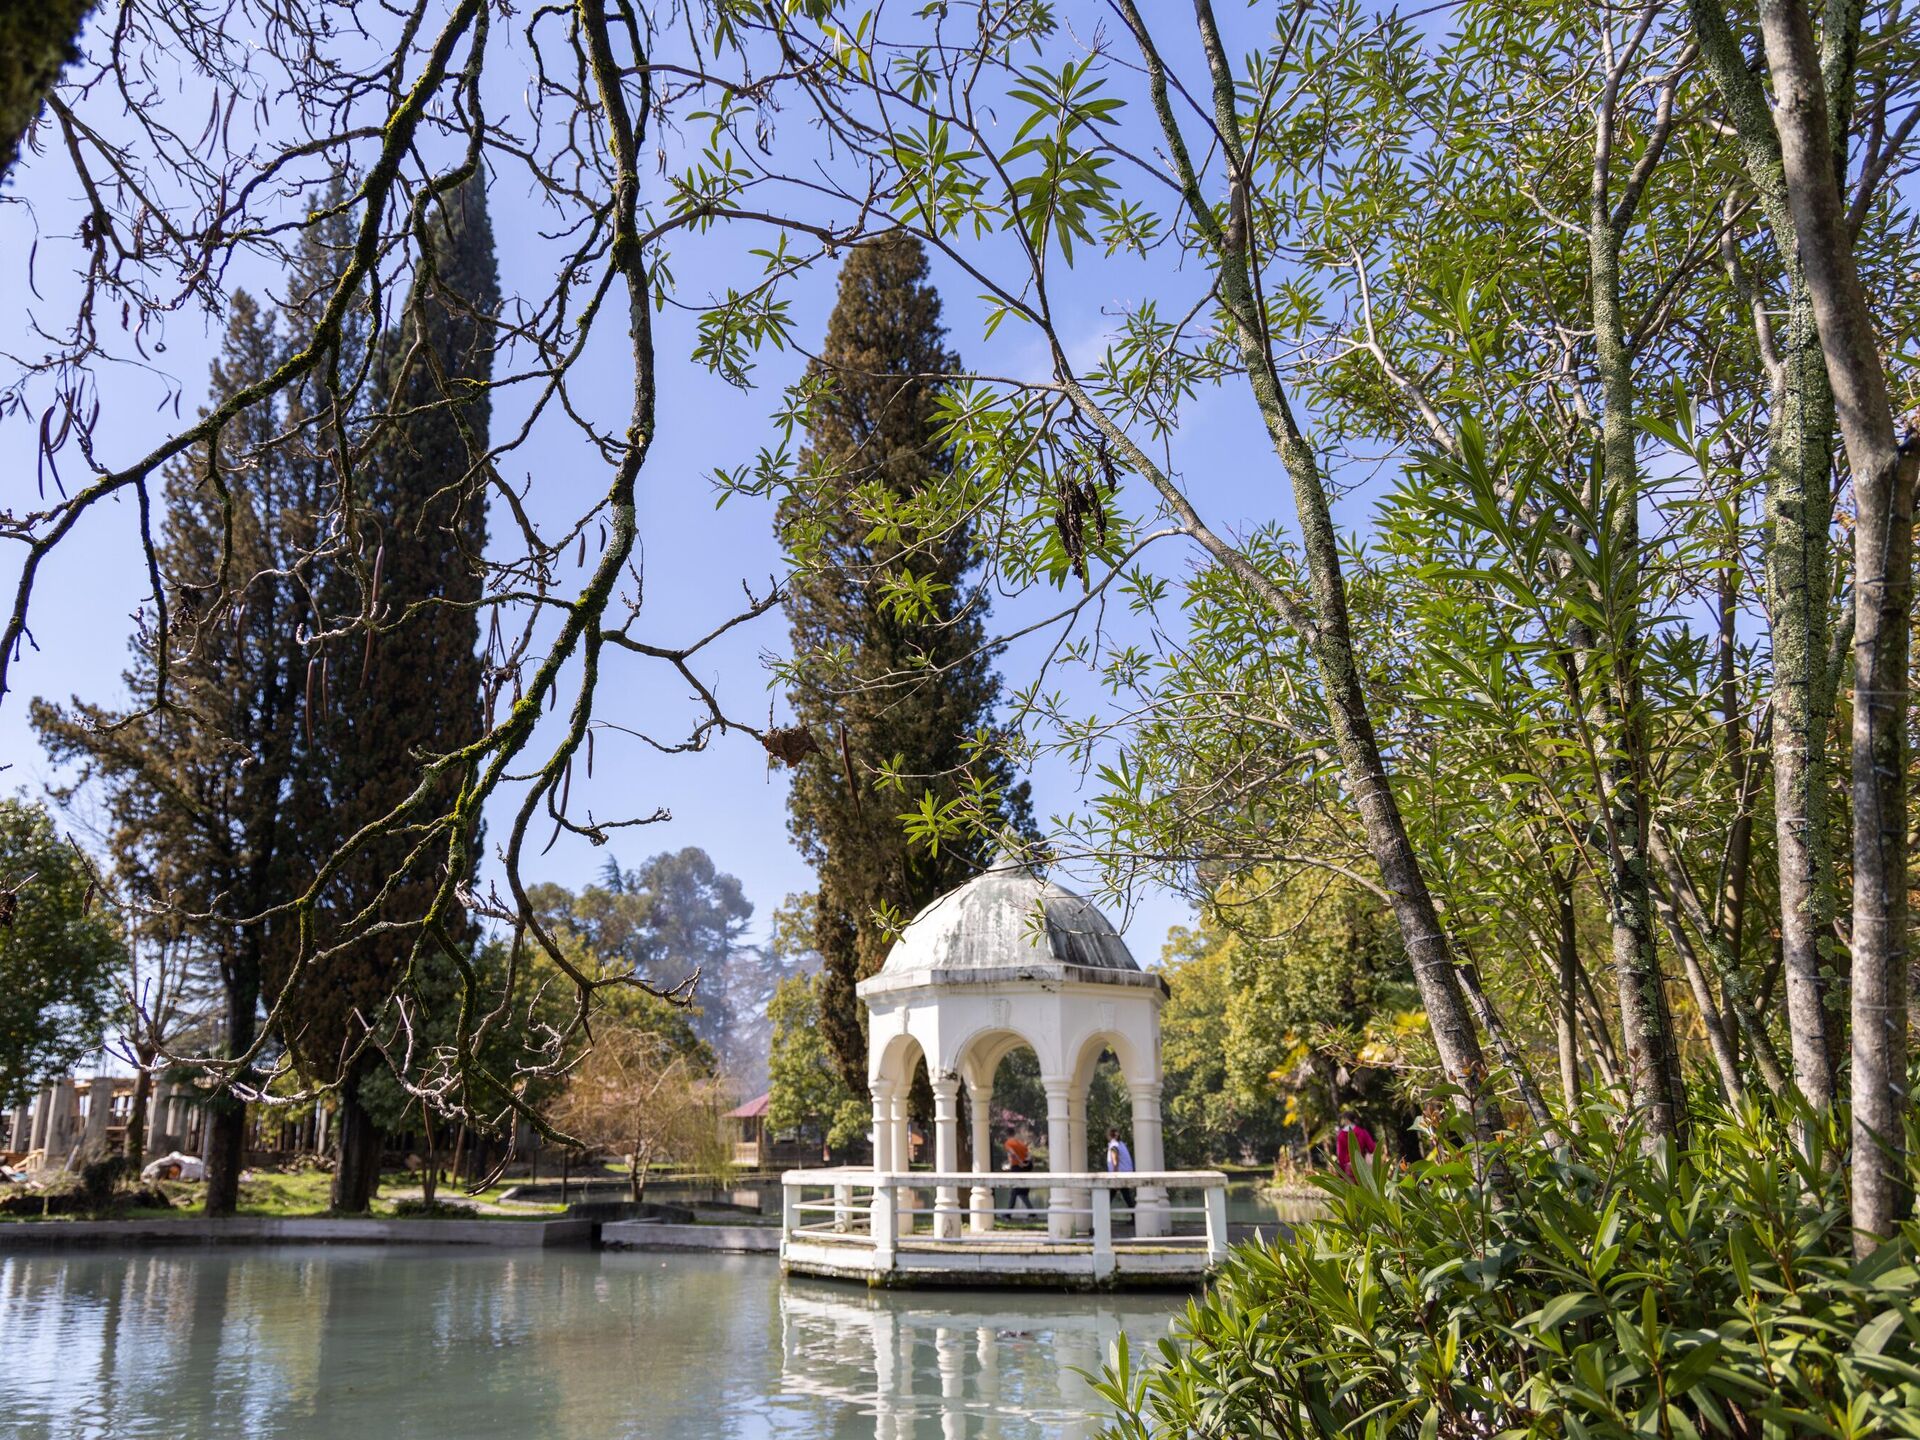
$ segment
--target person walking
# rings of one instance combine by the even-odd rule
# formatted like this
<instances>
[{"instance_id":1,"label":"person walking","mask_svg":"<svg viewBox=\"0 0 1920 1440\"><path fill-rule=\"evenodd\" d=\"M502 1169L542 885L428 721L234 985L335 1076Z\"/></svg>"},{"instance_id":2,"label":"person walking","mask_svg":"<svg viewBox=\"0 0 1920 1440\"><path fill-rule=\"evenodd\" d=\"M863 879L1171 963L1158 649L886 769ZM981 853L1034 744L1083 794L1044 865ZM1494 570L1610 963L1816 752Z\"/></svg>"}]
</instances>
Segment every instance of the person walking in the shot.
<instances>
[{"instance_id":1,"label":"person walking","mask_svg":"<svg viewBox=\"0 0 1920 1440\"><path fill-rule=\"evenodd\" d=\"M1109 1173L1135 1173L1135 1164L1129 1146L1120 1136L1117 1128L1109 1128L1106 1156L1106 1168ZM1135 1206L1135 1195L1133 1189L1116 1187L1114 1193L1125 1208L1132 1210Z\"/></svg>"},{"instance_id":2,"label":"person walking","mask_svg":"<svg viewBox=\"0 0 1920 1440\"><path fill-rule=\"evenodd\" d=\"M1032 1170L1031 1146L1017 1133L1008 1139L1005 1146L1007 1158L1006 1168L1010 1173L1025 1174ZM1031 1210L1035 1209L1028 1188L1023 1185L1010 1189L1009 1210L1023 1209Z\"/></svg>"},{"instance_id":3,"label":"person walking","mask_svg":"<svg viewBox=\"0 0 1920 1440\"><path fill-rule=\"evenodd\" d=\"M1370 1159L1376 1151L1376 1143L1371 1133L1351 1116L1350 1112L1342 1111L1335 1133L1335 1156L1337 1169L1348 1181L1355 1178L1354 1161L1364 1158Z\"/></svg>"}]
</instances>

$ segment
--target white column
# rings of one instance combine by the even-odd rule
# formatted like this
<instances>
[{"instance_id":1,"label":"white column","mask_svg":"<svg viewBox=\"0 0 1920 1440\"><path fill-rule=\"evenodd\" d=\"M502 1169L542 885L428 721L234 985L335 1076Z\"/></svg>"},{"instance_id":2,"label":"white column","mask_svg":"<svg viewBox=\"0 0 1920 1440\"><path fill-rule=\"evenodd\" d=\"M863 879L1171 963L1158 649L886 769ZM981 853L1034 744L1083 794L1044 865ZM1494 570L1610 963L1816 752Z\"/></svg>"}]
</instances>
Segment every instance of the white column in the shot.
<instances>
[{"instance_id":1,"label":"white column","mask_svg":"<svg viewBox=\"0 0 1920 1440\"><path fill-rule=\"evenodd\" d=\"M1060 1173L1072 1168L1071 1159L1073 1152L1069 1108L1070 1082L1065 1080L1043 1081L1046 1097L1050 1172ZM1064 1239L1070 1236L1072 1217L1068 1212L1073 1203L1073 1196L1060 1184L1048 1184L1048 1227L1050 1239Z\"/></svg>"},{"instance_id":2,"label":"white column","mask_svg":"<svg viewBox=\"0 0 1920 1440\"><path fill-rule=\"evenodd\" d=\"M935 1169L944 1174L956 1173L959 1166L958 1143L958 1098L960 1083L959 1078L951 1076L932 1081L935 1105ZM940 1239L959 1239L961 1232L958 1187L951 1185L943 1185L936 1188L936 1216L934 1234Z\"/></svg>"},{"instance_id":3,"label":"white column","mask_svg":"<svg viewBox=\"0 0 1920 1440\"><path fill-rule=\"evenodd\" d=\"M978 1176L988 1177L987 1183L976 1183L969 1194L970 1227L974 1233L986 1233L993 1229L993 1192L990 1181L993 1170L990 1127L992 1095L992 1084L990 1079L985 1085L969 1085L969 1097L971 1128L972 1170Z\"/></svg>"},{"instance_id":4,"label":"white column","mask_svg":"<svg viewBox=\"0 0 1920 1440\"><path fill-rule=\"evenodd\" d=\"M886 1081L874 1081L870 1087L873 1111L873 1161L876 1174L885 1174L894 1168L892 1145L892 1114L893 1084Z\"/></svg>"},{"instance_id":5,"label":"white column","mask_svg":"<svg viewBox=\"0 0 1920 1440\"><path fill-rule=\"evenodd\" d=\"M1113 1191L1105 1187L1096 1187L1091 1192L1092 1269L1095 1280L1103 1280L1115 1270L1115 1259L1112 1241L1111 1211Z\"/></svg>"},{"instance_id":6,"label":"white column","mask_svg":"<svg viewBox=\"0 0 1920 1440\"><path fill-rule=\"evenodd\" d=\"M1088 1087L1073 1089L1069 1095L1071 1165L1063 1167L1072 1171L1084 1172L1088 1162L1089 1147L1087 1106L1090 1078ZM1091 1207L1091 1191L1077 1189L1073 1194L1073 1204L1078 1210L1085 1211ZM1074 1233L1089 1233L1090 1219L1084 1215L1075 1215L1073 1226Z\"/></svg>"},{"instance_id":7,"label":"white column","mask_svg":"<svg viewBox=\"0 0 1920 1440\"><path fill-rule=\"evenodd\" d=\"M28 1148L27 1143L30 1131L29 1107L23 1103L15 1107L11 1114L7 1134L7 1149L11 1152L23 1152Z\"/></svg>"},{"instance_id":8,"label":"white column","mask_svg":"<svg viewBox=\"0 0 1920 1440\"><path fill-rule=\"evenodd\" d=\"M912 1160L911 1140L909 1128L909 1086L897 1087L891 1101L890 1114L890 1171L903 1175L911 1170ZM897 1191L895 1200L899 1228L904 1233L911 1234L913 1229L912 1213L915 1200L912 1190L903 1188Z\"/></svg>"},{"instance_id":9,"label":"white column","mask_svg":"<svg viewBox=\"0 0 1920 1440\"><path fill-rule=\"evenodd\" d=\"M1226 1214L1226 1192L1223 1186L1217 1185L1204 1191L1204 1200L1209 1264L1222 1264L1228 1256L1228 1234Z\"/></svg>"},{"instance_id":10,"label":"white column","mask_svg":"<svg viewBox=\"0 0 1920 1440\"><path fill-rule=\"evenodd\" d=\"M1133 1152L1136 1169L1145 1172L1165 1171L1161 1106L1162 1086L1158 1083L1131 1084ZM1158 1237L1169 1234L1168 1191L1162 1186L1146 1186L1136 1190L1135 1235L1141 1237Z\"/></svg>"},{"instance_id":11,"label":"white column","mask_svg":"<svg viewBox=\"0 0 1920 1440\"><path fill-rule=\"evenodd\" d=\"M897 1192L885 1177L877 1177L873 1194L870 1225L874 1257L875 1272L882 1273L892 1270L896 1246L898 1213L896 1207Z\"/></svg>"}]
</instances>

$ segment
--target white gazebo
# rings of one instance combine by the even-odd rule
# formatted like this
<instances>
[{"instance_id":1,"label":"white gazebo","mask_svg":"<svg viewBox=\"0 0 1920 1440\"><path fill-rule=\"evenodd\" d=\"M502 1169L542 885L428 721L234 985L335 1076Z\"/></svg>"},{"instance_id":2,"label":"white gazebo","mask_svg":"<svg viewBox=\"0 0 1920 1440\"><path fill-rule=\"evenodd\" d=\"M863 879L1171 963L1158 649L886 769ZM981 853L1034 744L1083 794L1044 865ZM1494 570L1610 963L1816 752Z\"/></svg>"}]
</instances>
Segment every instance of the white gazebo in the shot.
<instances>
[{"instance_id":1,"label":"white gazebo","mask_svg":"<svg viewBox=\"0 0 1920 1440\"><path fill-rule=\"evenodd\" d=\"M784 1253L790 1269L826 1274L925 1271L927 1280L1082 1274L1098 1281L1130 1271L1161 1278L1196 1278L1225 1248L1223 1177L1216 1172L1166 1173L1162 1159L1159 1012L1167 994L1163 980L1140 969L1115 928L1091 903L1005 856L989 869L927 906L905 927L879 972L856 987L869 1012L869 1079L874 1119L873 1171L789 1172ZM990 1123L995 1072L1009 1053L1023 1046L1034 1052L1044 1089L1049 1170L1018 1181L1049 1193L1044 1233L995 1224L1020 1213L996 1208L994 1192L1015 1182L995 1174ZM1089 1169L1087 1097L1096 1068L1109 1051L1117 1060L1131 1099L1131 1143L1137 1174L1116 1176ZM933 1172L913 1172L908 1141L908 1097L917 1069L925 1061L934 1097ZM1115 1236L1113 1190L1137 1187L1131 1234ZM960 1096L964 1086L971 1120L970 1170L960 1166ZM1169 1193L1175 1189L1203 1192L1202 1206L1174 1206ZM1204 1218L1202 1234L1179 1233L1183 1215ZM831 1187L833 1200L808 1204L803 1191ZM865 1207L853 1201L856 1187L873 1191ZM932 1190L932 1206L916 1206L917 1191ZM929 1221L922 1241L915 1215Z\"/></svg>"}]
</instances>

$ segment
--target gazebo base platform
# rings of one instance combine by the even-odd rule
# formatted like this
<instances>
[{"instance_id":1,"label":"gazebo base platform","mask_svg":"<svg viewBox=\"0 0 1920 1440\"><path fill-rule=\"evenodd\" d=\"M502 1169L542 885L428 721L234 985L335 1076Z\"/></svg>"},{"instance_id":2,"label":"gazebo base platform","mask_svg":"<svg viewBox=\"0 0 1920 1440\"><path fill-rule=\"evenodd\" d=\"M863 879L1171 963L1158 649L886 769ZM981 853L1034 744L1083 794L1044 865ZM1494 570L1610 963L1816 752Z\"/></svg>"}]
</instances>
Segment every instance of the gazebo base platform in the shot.
<instances>
[{"instance_id":1,"label":"gazebo base platform","mask_svg":"<svg viewBox=\"0 0 1920 1440\"><path fill-rule=\"evenodd\" d=\"M783 1272L888 1287L985 1287L1095 1290L1193 1287L1226 1257L1225 1177L1217 1172L1060 1173L1044 1176L1050 1209L1017 1211L991 1205L990 1176L966 1173L884 1174L843 1168L835 1171L789 1171L785 1177L780 1252ZM1116 1226L1115 1190L1138 1189L1138 1202Z\"/></svg>"},{"instance_id":2,"label":"gazebo base platform","mask_svg":"<svg viewBox=\"0 0 1920 1440\"><path fill-rule=\"evenodd\" d=\"M861 1282L877 1288L1038 1288L1092 1291L1131 1288L1191 1288L1205 1281L1209 1267L1207 1253L1193 1248L1146 1247L1115 1250L1104 1273L1097 1272L1093 1254L1084 1242L979 1245L962 1242L917 1241L886 1256L866 1245L789 1239L781 1262L785 1274Z\"/></svg>"}]
</instances>

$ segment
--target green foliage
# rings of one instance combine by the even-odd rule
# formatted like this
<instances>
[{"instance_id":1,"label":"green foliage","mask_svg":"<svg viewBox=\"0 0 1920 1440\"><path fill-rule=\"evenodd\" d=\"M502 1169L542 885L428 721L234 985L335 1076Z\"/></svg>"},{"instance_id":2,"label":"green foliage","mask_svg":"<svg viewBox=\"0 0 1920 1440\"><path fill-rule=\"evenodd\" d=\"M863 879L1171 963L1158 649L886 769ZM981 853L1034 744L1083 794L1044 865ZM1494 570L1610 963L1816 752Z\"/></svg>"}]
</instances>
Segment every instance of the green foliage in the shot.
<instances>
[{"instance_id":1,"label":"green foliage","mask_svg":"<svg viewBox=\"0 0 1920 1440\"><path fill-rule=\"evenodd\" d=\"M94 904L93 880L79 855L61 838L45 808L17 799L0 800L0 1107L22 1101L48 1079L65 1073L98 1044L112 1003L114 978L125 971L128 952L106 906Z\"/></svg>"},{"instance_id":2,"label":"green foliage","mask_svg":"<svg viewBox=\"0 0 1920 1440\"><path fill-rule=\"evenodd\" d=\"M1225 1017L1227 1090L1242 1106L1282 1098L1285 1122L1299 1121L1310 1134L1331 1122L1342 1107L1355 1108L1383 1135L1400 1128L1393 1074L1411 1059L1397 1042L1402 1015L1420 1016L1398 935L1384 902L1356 881L1322 869L1303 869L1285 874L1260 869L1218 888L1206 912L1206 927L1219 935L1229 980Z\"/></svg>"},{"instance_id":3,"label":"green foliage","mask_svg":"<svg viewBox=\"0 0 1920 1440\"><path fill-rule=\"evenodd\" d=\"M1160 971L1170 990L1161 1015L1164 1141L1167 1165L1174 1168L1200 1167L1216 1161L1238 1161L1246 1151L1263 1160L1273 1155L1285 1134L1284 1106L1270 1085L1251 1093L1230 1083L1231 1010L1235 1002L1232 938L1215 928L1179 928L1170 933Z\"/></svg>"},{"instance_id":4,"label":"green foliage","mask_svg":"<svg viewBox=\"0 0 1920 1440\"><path fill-rule=\"evenodd\" d=\"M1853 1260L1843 1173L1818 1121L1809 1155L1790 1138L1799 1116L1756 1109L1703 1116L1688 1147L1652 1144L1626 1115L1598 1103L1580 1113L1564 1150L1521 1136L1476 1152L1449 1148L1402 1171L1364 1165L1353 1182L1324 1179L1330 1214L1279 1243L1238 1249L1206 1297L1191 1303L1147 1367L1120 1344L1099 1386L1118 1414L1109 1434L1120 1439L1228 1437L1709 1436L1920 1434L1920 1304L1915 1304L1917 1222L1865 1261Z\"/></svg>"},{"instance_id":5,"label":"green foliage","mask_svg":"<svg viewBox=\"0 0 1920 1440\"><path fill-rule=\"evenodd\" d=\"M768 1011L772 1031L768 1064L770 1095L766 1124L777 1133L796 1132L824 1137L829 1146L838 1150L859 1141L871 1127L871 1105L848 1089L819 1024L820 976L794 975L779 982Z\"/></svg>"}]
</instances>

